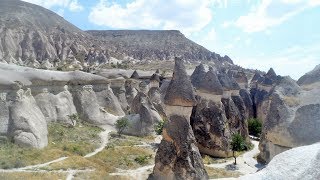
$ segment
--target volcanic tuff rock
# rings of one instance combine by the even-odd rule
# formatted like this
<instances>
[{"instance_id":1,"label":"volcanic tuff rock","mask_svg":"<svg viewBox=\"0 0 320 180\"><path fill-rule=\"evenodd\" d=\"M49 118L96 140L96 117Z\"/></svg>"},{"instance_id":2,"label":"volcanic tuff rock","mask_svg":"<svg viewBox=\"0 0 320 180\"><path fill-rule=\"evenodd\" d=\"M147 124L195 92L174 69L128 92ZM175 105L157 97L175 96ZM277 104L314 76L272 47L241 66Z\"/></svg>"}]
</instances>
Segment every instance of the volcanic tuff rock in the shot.
<instances>
[{"instance_id":1,"label":"volcanic tuff rock","mask_svg":"<svg viewBox=\"0 0 320 180\"><path fill-rule=\"evenodd\" d=\"M193 129L197 143L197 145L201 153L210 155L216 157L229 157L233 155L230 149L230 144L231 134L229 128L228 120L225 115L224 105L220 102L216 102L212 100L208 100L204 98L199 97L199 101L198 105L193 108L191 118L191 125Z\"/></svg>"},{"instance_id":2,"label":"volcanic tuff rock","mask_svg":"<svg viewBox=\"0 0 320 180\"><path fill-rule=\"evenodd\" d=\"M267 167L256 173L240 177L239 179L244 180L249 180L253 179L258 180L262 180L285 179L292 179L297 180L301 179L308 180L320 179L320 170L319 172L320 166L319 162L320 160L320 143L316 143L316 144L294 148L285 152L279 154L274 157L268 165Z\"/></svg>"},{"instance_id":3,"label":"volcanic tuff rock","mask_svg":"<svg viewBox=\"0 0 320 180\"><path fill-rule=\"evenodd\" d=\"M184 64L183 65L183 60L179 58L175 58L175 63L172 80L171 81L167 89L166 94L164 98L164 103L168 105L175 106L191 106L195 105L196 102L192 85L188 75L187 75Z\"/></svg>"},{"instance_id":4,"label":"volcanic tuff rock","mask_svg":"<svg viewBox=\"0 0 320 180\"><path fill-rule=\"evenodd\" d=\"M9 63L24 64L31 60L35 62L38 61L41 65L45 60L49 59L51 63L57 62L56 59L65 60L69 57L72 57L76 55L80 52L89 49L91 36L66 21L61 17L51 11L36 5L21 1L15 0L0 0L0 37L2 40L0 43L0 58Z\"/></svg>"},{"instance_id":5,"label":"volcanic tuff rock","mask_svg":"<svg viewBox=\"0 0 320 180\"><path fill-rule=\"evenodd\" d=\"M100 106L102 107L108 112L114 115L119 116L124 116L125 114L122 108L118 99L114 94L111 88L110 87L110 83L107 83L107 86L105 90L98 92L96 92L96 95Z\"/></svg>"},{"instance_id":6,"label":"volcanic tuff rock","mask_svg":"<svg viewBox=\"0 0 320 180\"><path fill-rule=\"evenodd\" d=\"M133 121L130 121L130 125L131 126L126 129L125 129L124 133L132 135L149 135L154 133L154 128L155 124L161 121L163 119L161 117L153 105L146 93L146 84L142 81L139 86L140 87L140 91L133 100L132 102L131 109L131 113L135 114L139 114L139 119L134 117Z\"/></svg>"},{"instance_id":7,"label":"volcanic tuff rock","mask_svg":"<svg viewBox=\"0 0 320 180\"><path fill-rule=\"evenodd\" d=\"M119 31L115 30L105 31L90 31L84 32L65 20L61 17L53 12L42 7L18 0L0 0L0 40L0 60L3 62L25 65L37 68L48 68L60 66L65 62L72 65L75 59L82 63L87 62L90 66L107 62L113 58L124 60L171 60L176 56L180 56L189 61L213 61L217 64L232 64L232 60L227 56L221 57L220 55L210 51L188 39L180 31L155 31L139 30L133 31L127 30Z\"/></svg>"},{"instance_id":8,"label":"volcanic tuff rock","mask_svg":"<svg viewBox=\"0 0 320 180\"><path fill-rule=\"evenodd\" d=\"M223 93L223 89L221 83L220 83L217 75L214 71L212 67L210 67L209 70L201 80L200 85L200 87L198 89L204 92L213 93L213 94L222 95Z\"/></svg>"},{"instance_id":9,"label":"volcanic tuff rock","mask_svg":"<svg viewBox=\"0 0 320 180\"><path fill-rule=\"evenodd\" d=\"M307 73L301 77L299 79L297 82L299 85L304 85L311 84L317 82L319 82L320 80L320 65L317 65L312 71Z\"/></svg>"},{"instance_id":10,"label":"volcanic tuff rock","mask_svg":"<svg viewBox=\"0 0 320 180\"><path fill-rule=\"evenodd\" d=\"M77 114L76 108L75 107L73 103L73 98L71 94L68 90L68 86L65 86L64 90L56 95L53 94L48 92L48 89L44 88L43 92L35 96L35 97L37 104L41 110L45 117L47 122L59 122L64 124L75 125L75 123L69 116Z\"/></svg>"},{"instance_id":11,"label":"volcanic tuff rock","mask_svg":"<svg viewBox=\"0 0 320 180\"><path fill-rule=\"evenodd\" d=\"M221 63L228 63L233 64L232 60L226 56L222 57L218 54L211 52L199 45L186 38L180 31L172 30L165 31L153 30L138 30L134 31L130 30L109 30L101 31L94 30L86 32L99 39L106 42L106 48L109 52L110 55L118 59L126 59L127 57L140 60L173 60L176 56L189 61L213 61L218 64Z\"/></svg>"},{"instance_id":12,"label":"volcanic tuff rock","mask_svg":"<svg viewBox=\"0 0 320 180\"><path fill-rule=\"evenodd\" d=\"M320 126L320 95L319 91L320 83L319 81L313 84L299 87L294 80L288 77L284 77L274 89L271 94L270 104L268 109L267 116L264 122L261 139L259 147L261 152L260 157L261 160L268 162L276 155L288 149L299 146L312 144L320 141L320 134L319 130Z\"/></svg>"},{"instance_id":13,"label":"volcanic tuff rock","mask_svg":"<svg viewBox=\"0 0 320 180\"><path fill-rule=\"evenodd\" d=\"M239 84L232 78L231 78L225 73L220 73L218 76L218 78L224 90L239 90L240 88Z\"/></svg>"},{"instance_id":14,"label":"volcanic tuff rock","mask_svg":"<svg viewBox=\"0 0 320 180\"><path fill-rule=\"evenodd\" d=\"M206 172L198 149L196 145L196 141L191 127L189 121L193 105L196 103L191 83L186 73L185 68L181 59L176 58L175 63L174 73L165 97L165 101L168 119L163 130L163 137L156 155L155 162L155 166L153 170L153 174L148 178L153 179L190 179L194 180L199 179L208 179L208 176Z\"/></svg>"},{"instance_id":15,"label":"volcanic tuff rock","mask_svg":"<svg viewBox=\"0 0 320 180\"><path fill-rule=\"evenodd\" d=\"M197 66L192 74L190 78L191 78L192 85L196 88L199 88L201 83L201 82L205 76L206 74L206 72L203 64L201 64Z\"/></svg>"},{"instance_id":16,"label":"volcanic tuff rock","mask_svg":"<svg viewBox=\"0 0 320 180\"><path fill-rule=\"evenodd\" d=\"M27 147L40 148L47 146L48 142L47 135L48 133L47 128L47 124L45 118L37 105L35 100L31 94L31 90L27 89L26 91L19 89L16 93L15 99L10 107L10 116L12 125L9 127L10 135L13 139L16 144Z\"/></svg>"}]
</instances>

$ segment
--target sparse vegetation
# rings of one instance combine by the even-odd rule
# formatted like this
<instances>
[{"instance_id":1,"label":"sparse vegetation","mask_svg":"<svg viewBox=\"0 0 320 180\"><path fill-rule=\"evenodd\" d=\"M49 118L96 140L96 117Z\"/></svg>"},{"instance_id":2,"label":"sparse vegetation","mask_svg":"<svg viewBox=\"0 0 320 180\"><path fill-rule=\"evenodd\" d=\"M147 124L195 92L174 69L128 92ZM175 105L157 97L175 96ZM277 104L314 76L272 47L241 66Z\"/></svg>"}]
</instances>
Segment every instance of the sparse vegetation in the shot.
<instances>
[{"instance_id":1,"label":"sparse vegetation","mask_svg":"<svg viewBox=\"0 0 320 180\"><path fill-rule=\"evenodd\" d=\"M121 118L117 120L115 124L115 126L117 130L119 136L121 136L123 132L127 127L128 129L129 123L129 122L127 118Z\"/></svg>"},{"instance_id":2,"label":"sparse vegetation","mask_svg":"<svg viewBox=\"0 0 320 180\"><path fill-rule=\"evenodd\" d=\"M218 168L205 167L206 170L208 174L210 180L211 179L225 178L229 178L233 177L236 178L242 175L240 172L227 170L226 169Z\"/></svg>"},{"instance_id":3,"label":"sparse vegetation","mask_svg":"<svg viewBox=\"0 0 320 180\"><path fill-rule=\"evenodd\" d=\"M16 168L47 162L64 156L81 155L81 156L93 151L97 147L100 142L100 139L98 135L102 130L100 128L91 126L85 123L80 126L69 128L57 123L53 123L48 126L49 135L48 136L48 146L42 149L38 149L26 148L19 147L11 141L1 141L0 150L0 168L7 169Z\"/></svg>"},{"instance_id":4,"label":"sparse vegetation","mask_svg":"<svg viewBox=\"0 0 320 180\"><path fill-rule=\"evenodd\" d=\"M233 152L233 156L235 161L234 163L236 166L237 162L236 160L237 156L236 154L238 151L242 151L246 149L246 145L244 140L242 136L238 133L236 133L232 135L232 137L231 148Z\"/></svg>"},{"instance_id":5,"label":"sparse vegetation","mask_svg":"<svg viewBox=\"0 0 320 180\"><path fill-rule=\"evenodd\" d=\"M154 128L157 135L161 135L165 124L165 120L161 120L163 121L158 122L155 126Z\"/></svg>"},{"instance_id":6,"label":"sparse vegetation","mask_svg":"<svg viewBox=\"0 0 320 180\"><path fill-rule=\"evenodd\" d=\"M62 173L52 172L15 172L1 172L0 175L0 179L7 180L19 180L23 179L30 180L52 180L57 179L55 180L62 179L66 179L66 174Z\"/></svg>"},{"instance_id":7,"label":"sparse vegetation","mask_svg":"<svg viewBox=\"0 0 320 180\"><path fill-rule=\"evenodd\" d=\"M249 134L254 136L256 137L260 137L262 128L262 124L261 120L254 118L252 118L248 120L248 124Z\"/></svg>"}]
</instances>

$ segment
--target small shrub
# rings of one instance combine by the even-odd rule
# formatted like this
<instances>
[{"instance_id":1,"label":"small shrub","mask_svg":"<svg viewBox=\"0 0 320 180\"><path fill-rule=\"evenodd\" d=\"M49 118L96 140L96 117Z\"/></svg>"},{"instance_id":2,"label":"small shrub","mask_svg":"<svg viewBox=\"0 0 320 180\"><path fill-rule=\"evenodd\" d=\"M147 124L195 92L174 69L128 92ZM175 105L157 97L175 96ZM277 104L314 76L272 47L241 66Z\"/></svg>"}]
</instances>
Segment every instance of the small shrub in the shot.
<instances>
[{"instance_id":1,"label":"small shrub","mask_svg":"<svg viewBox=\"0 0 320 180\"><path fill-rule=\"evenodd\" d=\"M158 122L155 126L154 129L157 135L161 135L164 127L165 121L161 120L163 121Z\"/></svg>"},{"instance_id":2,"label":"small shrub","mask_svg":"<svg viewBox=\"0 0 320 180\"><path fill-rule=\"evenodd\" d=\"M253 118L248 120L248 124L249 134L257 137L260 137L262 128L262 122L258 119Z\"/></svg>"},{"instance_id":3,"label":"small shrub","mask_svg":"<svg viewBox=\"0 0 320 180\"><path fill-rule=\"evenodd\" d=\"M134 159L135 161L136 162L141 165L143 165L147 164L149 159L151 159L152 156L150 155L141 155L139 156Z\"/></svg>"},{"instance_id":4,"label":"small shrub","mask_svg":"<svg viewBox=\"0 0 320 180\"><path fill-rule=\"evenodd\" d=\"M117 131L119 136L121 136L123 132L127 127L128 129L129 123L129 122L127 118L121 118L117 120L115 124Z\"/></svg>"}]
</instances>

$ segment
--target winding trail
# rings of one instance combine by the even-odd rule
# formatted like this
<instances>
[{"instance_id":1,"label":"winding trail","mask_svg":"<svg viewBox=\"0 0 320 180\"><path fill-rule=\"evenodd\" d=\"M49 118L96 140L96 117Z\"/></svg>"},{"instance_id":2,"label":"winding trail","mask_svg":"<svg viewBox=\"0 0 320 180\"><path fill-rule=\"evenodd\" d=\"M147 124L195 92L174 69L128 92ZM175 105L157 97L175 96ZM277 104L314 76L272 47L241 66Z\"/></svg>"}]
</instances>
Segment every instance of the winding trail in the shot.
<instances>
[{"instance_id":1,"label":"winding trail","mask_svg":"<svg viewBox=\"0 0 320 180\"><path fill-rule=\"evenodd\" d=\"M95 155L103 150L107 144L109 139L109 134L111 131L115 131L114 127L107 125L103 125L105 126L99 126L105 130L106 131L101 132L99 135L101 139L101 141L102 141L100 146L98 147L100 148L94 149L96 150L84 156L86 158L91 157Z\"/></svg>"},{"instance_id":2,"label":"winding trail","mask_svg":"<svg viewBox=\"0 0 320 180\"><path fill-rule=\"evenodd\" d=\"M19 168L9 169L0 169L0 174L1 172L5 173L24 172L49 172L62 173L66 173L67 175L67 180L72 180L74 177L74 175L80 172L88 172L95 171L92 169L78 170L78 169L58 170L49 170L39 169L48 166L54 163L60 162L65 160L69 157L60 157L60 158L44 163ZM92 152L84 156L86 158L91 157L102 151L108 143L109 138L109 134L110 132L115 130L112 126L108 125L104 125L99 127L105 130L103 131L99 134L99 135L101 142L100 146Z\"/></svg>"},{"instance_id":3,"label":"winding trail","mask_svg":"<svg viewBox=\"0 0 320 180\"><path fill-rule=\"evenodd\" d=\"M245 175L245 174L249 174L257 172L260 169L264 167L263 165L259 164L255 158L254 158L259 152L258 146L259 142L254 140L251 140L251 141L254 146L255 147L251 150L238 157L237 158L237 171ZM228 160L228 161L224 163L214 164L204 165L208 167L219 168L226 168L234 163L234 162L233 158L232 160Z\"/></svg>"}]
</instances>

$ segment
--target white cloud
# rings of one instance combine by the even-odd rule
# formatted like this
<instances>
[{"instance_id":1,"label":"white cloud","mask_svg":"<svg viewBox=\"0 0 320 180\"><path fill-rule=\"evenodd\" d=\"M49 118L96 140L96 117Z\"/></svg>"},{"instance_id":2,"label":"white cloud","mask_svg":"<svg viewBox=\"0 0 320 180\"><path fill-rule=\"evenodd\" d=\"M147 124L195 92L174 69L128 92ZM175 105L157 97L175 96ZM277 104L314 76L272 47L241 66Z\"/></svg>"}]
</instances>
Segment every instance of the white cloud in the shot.
<instances>
[{"instance_id":1,"label":"white cloud","mask_svg":"<svg viewBox=\"0 0 320 180\"><path fill-rule=\"evenodd\" d=\"M234 61L235 63L247 68L257 69L267 71L271 67L275 68L276 73L284 76L289 75L296 80L303 75L308 72L312 70L315 66L319 64L320 60L320 54L319 52L320 44L315 44L308 46L301 47L303 46L293 46L289 48L285 49L273 54L269 54L261 53L254 57L249 57L235 58Z\"/></svg>"},{"instance_id":2,"label":"white cloud","mask_svg":"<svg viewBox=\"0 0 320 180\"><path fill-rule=\"evenodd\" d=\"M74 0L70 2L69 7L70 11L74 12L78 12L83 10L84 9L82 5L80 4L79 4L78 0Z\"/></svg>"},{"instance_id":3,"label":"white cloud","mask_svg":"<svg viewBox=\"0 0 320 180\"><path fill-rule=\"evenodd\" d=\"M65 9L69 9L70 11L75 12L83 10L83 6L77 1L79 0L23 0L23 1L31 3L44 7L48 9L55 7L60 8L55 12L61 16L63 16L64 11Z\"/></svg>"},{"instance_id":4,"label":"white cloud","mask_svg":"<svg viewBox=\"0 0 320 180\"><path fill-rule=\"evenodd\" d=\"M320 5L320 0L308 0L310 1L302 0L263 0L259 6L253 8L248 14L244 16L240 16L233 24L237 27L241 28L244 31L249 33L256 32L264 31L271 27L279 25L296 15L302 12L307 9Z\"/></svg>"},{"instance_id":5,"label":"white cloud","mask_svg":"<svg viewBox=\"0 0 320 180\"><path fill-rule=\"evenodd\" d=\"M135 29L139 28L150 29L178 29L183 31L184 33L188 34L199 31L209 24L212 19L212 12L210 8L212 5L212 0L178 0L162 1L154 0L156 1L144 0L134 0L131 2L124 5L121 5L117 3L111 3L105 0L101 0L91 11L89 17L90 22L95 24L114 28L129 29Z\"/></svg>"}]
</instances>

